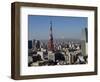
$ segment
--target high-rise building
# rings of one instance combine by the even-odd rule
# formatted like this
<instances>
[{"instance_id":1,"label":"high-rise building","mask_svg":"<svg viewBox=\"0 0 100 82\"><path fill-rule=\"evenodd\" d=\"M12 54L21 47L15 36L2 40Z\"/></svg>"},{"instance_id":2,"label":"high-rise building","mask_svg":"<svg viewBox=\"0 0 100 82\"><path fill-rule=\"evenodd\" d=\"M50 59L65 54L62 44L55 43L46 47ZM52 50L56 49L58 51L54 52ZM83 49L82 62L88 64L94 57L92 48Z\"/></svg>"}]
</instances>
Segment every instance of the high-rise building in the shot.
<instances>
[{"instance_id":1,"label":"high-rise building","mask_svg":"<svg viewBox=\"0 0 100 82\"><path fill-rule=\"evenodd\" d=\"M31 49L32 47L32 40L28 40L28 49Z\"/></svg>"},{"instance_id":2,"label":"high-rise building","mask_svg":"<svg viewBox=\"0 0 100 82\"><path fill-rule=\"evenodd\" d=\"M39 49L40 49L40 41L38 39L36 43L36 48Z\"/></svg>"},{"instance_id":3,"label":"high-rise building","mask_svg":"<svg viewBox=\"0 0 100 82\"><path fill-rule=\"evenodd\" d=\"M35 50L40 50L41 44L39 40L33 40L32 44L32 48Z\"/></svg>"},{"instance_id":4,"label":"high-rise building","mask_svg":"<svg viewBox=\"0 0 100 82\"><path fill-rule=\"evenodd\" d=\"M36 47L36 42L35 38L32 42L32 48L35 49Z\"/></svg>"},{"instance_id":5,"label":"high-rise building","mask_svg":"<svg viewBox=\"0 0 100 82\"><path fill-rule=\"evenodd\" d=\"M83 29L82 30L82 36L81 40L85 40L83 41L88 42L88 30L89 29L85 28Z\"/></svg>"},{"instance_id":6,"label":"high-rise building","mask_svg":"<svg viewBox=\"0 0 100 82\"><path fill-rule=\"evenodd\" d=\"M81 45L82 53L84 56L88 55L88 30L89 29L85 28L83 29L82 30L82 36L81 41L82 39Z\"/></svg>"},{"instance_id":7,"label":"high-rise building","mask_svg":"<svg viewBox=\"0 0 100 82\"><path fill-rule=\"evenodd\" d=\"M50 23L50 31L48 44L48 49L49 51L53 51L54 49L53 39L52 26L52 20Z\"/></svg>"}]
</instances>

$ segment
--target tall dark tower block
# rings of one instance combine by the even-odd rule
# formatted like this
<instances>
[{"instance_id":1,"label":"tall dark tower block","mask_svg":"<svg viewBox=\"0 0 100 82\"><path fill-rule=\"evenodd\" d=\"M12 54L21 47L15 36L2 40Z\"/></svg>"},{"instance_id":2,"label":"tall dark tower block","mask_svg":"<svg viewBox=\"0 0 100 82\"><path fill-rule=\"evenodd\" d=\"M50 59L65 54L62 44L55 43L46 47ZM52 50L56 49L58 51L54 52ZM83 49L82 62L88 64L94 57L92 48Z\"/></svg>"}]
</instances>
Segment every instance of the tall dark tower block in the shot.
<instances>
[{"instance_id":1,"label":"tall dark tower block","mask_svg":"<svg viewBox=\"0 0 100 82\"><path fill-rule=\"evenodd\" d=\"M54 49L53 39L52 26L52 22L50 22L50 30L49 28L50 31L48 44L48 49L49 51L53 51Z\"/></svg>"}]
</instances>

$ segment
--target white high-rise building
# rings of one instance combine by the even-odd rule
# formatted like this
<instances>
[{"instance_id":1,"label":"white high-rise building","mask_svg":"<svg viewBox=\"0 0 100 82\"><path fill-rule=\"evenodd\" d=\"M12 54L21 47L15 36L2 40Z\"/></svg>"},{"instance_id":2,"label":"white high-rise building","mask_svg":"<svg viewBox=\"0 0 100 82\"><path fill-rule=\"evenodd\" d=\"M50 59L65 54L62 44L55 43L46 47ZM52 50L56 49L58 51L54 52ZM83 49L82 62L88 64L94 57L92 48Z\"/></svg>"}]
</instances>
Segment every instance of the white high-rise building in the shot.
<instances>
[{"instance_id":1,"label":"white high-rise building","mask_svg":"<svg viewBox=\"0 0 100 82\"><path fill-rule=\"evenodd\" d=\"M85 56L89 55L88 54L88 32L87 28L83 28L85 29L82 29L82 35L81 40L82 40L81 44L82 54Z\"/></svg>"}]
</instances>

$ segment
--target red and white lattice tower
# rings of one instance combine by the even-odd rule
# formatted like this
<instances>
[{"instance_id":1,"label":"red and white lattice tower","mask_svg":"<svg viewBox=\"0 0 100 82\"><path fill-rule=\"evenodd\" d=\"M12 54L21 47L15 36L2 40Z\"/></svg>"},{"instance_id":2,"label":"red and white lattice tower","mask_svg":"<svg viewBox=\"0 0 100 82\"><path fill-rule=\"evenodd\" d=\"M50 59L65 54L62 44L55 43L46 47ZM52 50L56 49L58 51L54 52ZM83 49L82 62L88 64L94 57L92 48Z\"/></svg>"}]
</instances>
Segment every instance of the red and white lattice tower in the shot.
<instances>
[{"instance_id":1,"label":"red and white lattice tower","mask_svg":"<svg viewBox=\"0 0 100 82\"><path fill-rule=\"evenodd\" d=\"M53 39L52 26L52 20L50 23L50 27L49 31L50 29L49 35L48 48L49 51L54 51L54 48Z\"/></svg>"}]
</instances>

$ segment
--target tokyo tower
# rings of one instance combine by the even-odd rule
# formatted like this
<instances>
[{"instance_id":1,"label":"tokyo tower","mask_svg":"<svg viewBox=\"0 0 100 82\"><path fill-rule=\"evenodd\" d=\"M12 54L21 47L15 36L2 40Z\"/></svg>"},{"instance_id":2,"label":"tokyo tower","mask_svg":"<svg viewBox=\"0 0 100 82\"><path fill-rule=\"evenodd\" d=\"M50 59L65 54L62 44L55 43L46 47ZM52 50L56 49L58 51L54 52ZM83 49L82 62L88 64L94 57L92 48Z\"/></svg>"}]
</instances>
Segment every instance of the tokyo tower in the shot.
<instances>
[{"instance_id":1,"label":"tokyo tower","mask_svg":"<svg viewBox=\"0 0 100 82\"><path fill-rule=\"evenodd\" d=\"M52 20L50 23L50 27L49 32L50 30L49 35L48 47L49 52L50 51L54 51L54 48L53 39L52 26Z\"/></svg>"}]
</instances>

